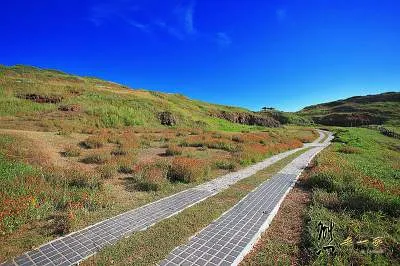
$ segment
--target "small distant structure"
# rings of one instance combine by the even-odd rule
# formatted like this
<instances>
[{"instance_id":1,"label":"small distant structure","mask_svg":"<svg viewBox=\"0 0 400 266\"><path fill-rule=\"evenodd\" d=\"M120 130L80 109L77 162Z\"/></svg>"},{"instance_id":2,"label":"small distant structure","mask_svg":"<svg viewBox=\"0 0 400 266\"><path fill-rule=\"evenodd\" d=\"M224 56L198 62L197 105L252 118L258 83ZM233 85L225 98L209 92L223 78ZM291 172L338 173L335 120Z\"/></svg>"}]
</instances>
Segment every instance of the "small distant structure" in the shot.
<instances>
[{"instance_id":1,"label":"small distant structure","mask_svg":"<svg viewBox=\"0 0 400 266\"><path fill-rule=\"evenodd\" d=\"M260 109L264 112L268 110L271 111L275 110L275 108L271 107L263 107Z\"/></svg>"}]
</instances>

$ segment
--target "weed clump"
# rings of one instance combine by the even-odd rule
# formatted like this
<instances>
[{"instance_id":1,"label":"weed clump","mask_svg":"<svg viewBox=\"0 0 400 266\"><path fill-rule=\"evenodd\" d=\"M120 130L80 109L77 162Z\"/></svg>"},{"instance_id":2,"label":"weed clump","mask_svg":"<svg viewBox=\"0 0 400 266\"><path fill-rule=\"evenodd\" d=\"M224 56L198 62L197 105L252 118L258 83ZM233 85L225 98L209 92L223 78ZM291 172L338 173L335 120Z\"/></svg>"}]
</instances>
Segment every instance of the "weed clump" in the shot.
<instances>
[{"instance_id":1,"label":"weed clump","mask_svg":"<svg viewBox=\"0 0 400 266\"><path fill-rule=\"evenodd\" d=\"M166 155L168 156L172 156L181 155L183 152L182 148L176 145L169 145L166 151L165 152Z\"/></svg>"},{"instance_id":2,"label":"weed clump","mask_svg":"<svg viewBox=\"0 0 400 266\"><path fill-rule=\"evenodd\" d=\"M338 152L348 154L357 154L361 153L361 149L357 147L347 146L343 146L338 149Z\"/></svg>"},{"instance_id":3,"label":"weed clump","mask_svg":"<svg viewBox=\"0 0 400 266\"><path fill-rule=\"evenodd\" d=\"M114 165L108 164L104 164L106 165L98 166L96 169L102 179L109 179L113 177L116 171L116 167Z\"/></svg>"},{"instance_id":4,"label":"weed clump","mask_svg":"<svg viewBox=\"0 0 400 266\"><path fill-rule=\"evenodd\" d=\"M81 152L79 148L72 145L68 145L70 146L67 146L62 154L63 156L68 157L78 157L81 153Z\"/></svg>"},{"instance_id":5,"label":"weed clump","mask_svg":"<svg viewBox=\"0 0 400 266\"><path fill-rule=\"evenodd\" d=\"M53 233L54 235L61 236L65 235L69 233L71 229L71 220L67 214L65 213L60 213L52 216L49 218L54 222L52 223Z\"/></svg>"},{"instance_id":6,"label":"weed clump","mask_svg":"<svg viewBox=\"0 0 400 266\"><path fill-rule=\"evenodd\" d=\"M232 171L234 171L235 170L237 166L235 162L228 161L226 160L221 160L223 161L219 161L215 162L215 166L219 169L227 170Z\"/></svg>"},{"instance_id":7,"label":"weed clump","mask_svg":"<svg viewBox=\"0 0 400 266\"><path fill-rule=\"evenodd\" d=\"M64 175L65 179L70 187L85 188L93 189L98 188L102 185L99 179L98 175L92 172L88 172L76 170L74 169L69 169L71 170L65 172Z\"/></svg>"},{"instance_id":8,"label":"weed clump","mask_svg":"<svg viewBox=\"0 0 400 266\"><path fill-rule=\"evenodd\" d=\"M187 183L196 182L200 180L208 175L210 170L208 165L204 160L193 158L186 158L183 157L179 158L175 158L172 162L168 172L168 178L172 181L179 181Z\"/></svg>"},{"instance_id":9,"label":"weed clump","mask_svg":"<svg viewBox=\"0 0 400 266\"><path fill-rule=\"evenodd\" d=\"M105 156L101 154L92 154L83 158L81 161L82 162L86 164L104 164L107 160L106 156Z\"/></svg>"},{"instance_id":10,"label":"weed clump","mask_svg":"<svg viewBox=\"0 0 400 266\"><path fill-rule=\"evenodd\" d=\"M81 146L87 149L94 149L103 147L105 141L103 137L99 136L95 135L97 136L92 136L88 137L84 142L83 140L80 144Z\"/></svg>"},{"instance_id":11,"label":"weed clump","mask_svg":"<svg viewBox=\"0 0 400 266\"><path fill-rule=\"evenodd\" d=\"M169 167L167 163L163 161L155 161L157 162L143 163L135 165L133 171L136 182L137 182L136 187L138 190L145 191L157 191L161 189L163 185L167 183L168 179L167 179Z\"/></svg>"},{"instance_id":12,"label":"weed clump","mask_svg":"<svg viewBox=\"0 0 400 266\"><path fill-rule=\"evenodd\" d=\"M117 148L112 151L111 150L111 155L118 156L124 156L128 154L128 151L125 149L121 147L119 147Z\"/></svg>"}]
</instances>

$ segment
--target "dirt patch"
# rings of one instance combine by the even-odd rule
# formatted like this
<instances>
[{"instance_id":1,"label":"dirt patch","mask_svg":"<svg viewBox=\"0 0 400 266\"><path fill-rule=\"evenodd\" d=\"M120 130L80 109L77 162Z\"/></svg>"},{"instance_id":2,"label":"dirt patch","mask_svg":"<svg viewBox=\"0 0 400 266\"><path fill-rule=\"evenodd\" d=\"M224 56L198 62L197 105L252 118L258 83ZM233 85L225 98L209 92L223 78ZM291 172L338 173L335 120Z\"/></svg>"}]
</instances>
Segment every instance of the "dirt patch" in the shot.
<instances>
[{"instance_id":1,"label":"dirt patch","mask_svg":"<svg viewBox=\"0 0 400 266\"><path fill-rule=\"evenodd\" d=\"M304 178L303 176L289 193L283 202L277 214L268 229L262 236L258 243L254 247L251 253L248 254L242 262L241 265L264 265L272 261L279 266L281 262L283 266L287 264L294 265L304 265L305 260L300 252L302 239L303 229L305 225L304 218L305 220L306 209L311 200L311 192L308 188L304 186Z\"/></svg>"},{"instance_id":2,"label":"dirt patch","mask_svg":"<svg viewBox=\"0 0 400 266\"><path fill-rule=\"evenodd\" d=\"M63 98L60 96L53 96L34 94L23 94L16 97L20 98L30 100L34 102L41 103L59 103L61 102Z\"/></svg>"},{"instance_id":3,"label":"dirt patch","mask_svg":"<svg viewBox=\"0 0 400 266\"><path fill-rule=\"evenodd\" d=\"M72 105L62 105L58 107L58 110L65 112L77 112L81 110L79 109L81 109L79 105L74 104Z\"/></svg>"},{"instance_id":4,"label":"dirt patch","mask_svg":"<svg viewBox=\"0 0 400 266\"><path fill-rule=\"evenodd\" d=\"M271 117L262 116L250 113L240 112L232 112L220 111L222 112L210 113L210 117L211 116L224 119L229 121L235 123L250 125L254 125L270 127L278 127L281 125L278 121Z\"/></svg>"},{"instance_id":5,"label":"dirt patch","mask_svg":"<svg viewBox=\"0 0 400 266\"><path fill-rule=\"evenodd\" d=\"M24 159L33 164L43 166L59 167L64 168L75 167L89 169L85 164L79 163L69 158L63 157L62 153L67 145L78 143L86 138L87 136L83 134L72 134L66 137L58 135L54 132L45 132L21 130L5 129L0 129L0 133L4 133L21 138L29 142L29 144L19 146L20 149L25 149L24 155Z\"/></svg>"},{"instance_id":6,"label":"dirt patch","mask_svg":"<svg viewBox=\"0 0 400 266\"><path fill-rule=\"evenodd\" d=\"M140 151L138 154L138 162L154 161L155 160L163 158L165 154L166 148L149 148L141 150Z\"/></svg>"}]
</instances>

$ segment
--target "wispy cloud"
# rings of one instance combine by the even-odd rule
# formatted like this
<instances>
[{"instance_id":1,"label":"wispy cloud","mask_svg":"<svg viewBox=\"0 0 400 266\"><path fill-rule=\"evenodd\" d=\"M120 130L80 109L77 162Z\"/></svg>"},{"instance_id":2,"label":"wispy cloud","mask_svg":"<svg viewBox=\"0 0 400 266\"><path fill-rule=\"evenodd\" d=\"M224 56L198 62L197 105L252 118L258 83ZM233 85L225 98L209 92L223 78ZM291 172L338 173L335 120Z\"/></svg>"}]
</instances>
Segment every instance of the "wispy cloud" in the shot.
<instances>
[{"instance_id":1,"label":"wispy cloud","mask_svg":"<svg viewBox=\"0 0 400 266\"><path fill-rule=\"evenodd\" d=\"M168 3L164 3L165 7L157 8L146 2L147 6L140 6L131 5L129 1L121 0L117 0L110 3L102 3L94 5L91 9L88 19L95 25L99 27L107 23L118 21L122 22L132 27L145 33L158 33L163 32L179 40L212 39L221 47L229 46L232 42L230 37L225 32L209 33L202 33L198 31L195 25L196 4L195 0L183 0L178 5L172 6ZM161 8L162 12L158 14L153 11L159 11Z\"/></svg>"},{"instance_id":2,"label":"wispy cloud","mask_svg":"<svg viewBox=\"0 0 400 266\"><path fill-rule=\"evenodd\" d=\"M178 29L170 25L169 25L163 21L156 21L155 24L156 26L170 35L180 40L186 39L183 33Z\"/></svg>"},{"instance_id":3,"label":"wispy cloud","mask_svg":"<svg viewBox=\"0 0 400 266\"><path fill-rule=\"evenodd\" d=\"M280 8L276 10L276 17L278 21L282 21L286 19L287 17L287 10L283 8Z\"/></svg>"},{"instance_id":4,"label":"wispy cloud","mask_svg":"<svg viewBox=\"0 0 400 266\"><path fill-rule=\"evenodd\" d=\"M127 18L125 18L125 21L131 26L144 32L148 32L147 33L151 32L151 28L150 25L137 22L137 21Z\"/></svg>"},{"instance_id":5,"label":"wispy cloud","mask_svg":"<svg viewBox=\"0 0 400 266\"><path fill-rule=\"evenodd\" d=\"M190 1L185 3L185 2L180 4L175 7L173 12L176 23L175 27L182 31L185 35L189 36L194 35L197 33L194 23L195 3L194 1Z\"/></svg>"},{"instance_id":6,"label":"wispy cloud","mask_svg":"<svg viewBox=\"0 0 400 266\"><path fill-rule=\"evenodd\" d=\"M186 33L191 34L195 34L196 32L194 25L193 19L194 11L194 2L193 2L186 8L184 16L184 23L186 31Z\"/></svg>"},{"instance_id":7,"label":"wispy cloud","mask_svg":"<svg viewBox=\"0 0 400 266\"><path fill-rule=\"evenodd\" d=\"M229 46L232 42L232 41L228 34L224 32L218 32L216 35L216 41L220 47L225 47Z\"/></svg>"}]
</instances>

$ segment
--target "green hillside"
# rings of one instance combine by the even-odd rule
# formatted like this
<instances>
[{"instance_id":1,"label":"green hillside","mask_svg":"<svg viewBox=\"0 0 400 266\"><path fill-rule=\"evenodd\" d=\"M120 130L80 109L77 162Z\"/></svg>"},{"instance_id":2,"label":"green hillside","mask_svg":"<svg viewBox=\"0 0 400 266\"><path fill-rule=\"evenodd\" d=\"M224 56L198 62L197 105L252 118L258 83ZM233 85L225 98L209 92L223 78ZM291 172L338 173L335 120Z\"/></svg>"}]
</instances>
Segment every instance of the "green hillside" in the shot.
<instances>
[{"instance_id":1,"label":"green hillside","mask_svg":"<svg viewBox=\"0 0 400 266\"><path fill-rule=\"evenodd\" d=\"M297 113L297 114L310 119L317 123L325 125L342 126L359 126L373 124L377 124L396 125L400 124L400 92L388 92L380 94L363 96L357 96L342 100L319 104L306 107Z\"/></svg>"},{"instance_id":2,"label":"green hillside","mask_svg":"<svg viewBox=\"0 0 400 266\"><path fill-rule=\"evenodd\" d=\"M19 65L9 67L0 65L0 116L2 127L23 128L42 130L60 130L79 131L85 128L118 128L126 126L153 128L161 128L168 125L180 128L199 128L209 130L239 131L260 126L279 126L279 122L269 117L262 117L246 109L212 104L190 99L180 94L171 94L139 89L133 89L111 82L104 81L96 78L75 76L58 71Z\"/></svg>"}]
</instances>

